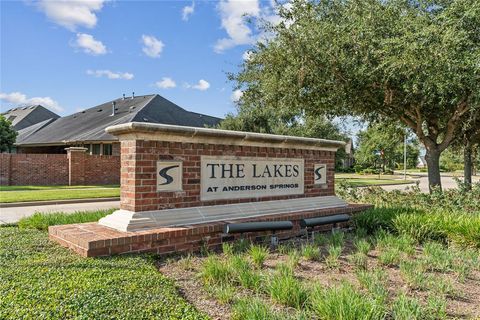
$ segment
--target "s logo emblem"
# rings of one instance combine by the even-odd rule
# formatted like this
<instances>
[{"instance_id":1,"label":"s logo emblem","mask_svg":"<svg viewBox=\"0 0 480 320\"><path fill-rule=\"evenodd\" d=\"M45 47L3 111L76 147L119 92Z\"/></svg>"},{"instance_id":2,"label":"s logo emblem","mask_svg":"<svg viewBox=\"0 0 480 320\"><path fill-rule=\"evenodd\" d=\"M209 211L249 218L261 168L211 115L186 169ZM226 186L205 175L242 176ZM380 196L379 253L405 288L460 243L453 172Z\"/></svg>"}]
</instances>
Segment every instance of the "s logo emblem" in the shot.
<instances>
[{"instance_id":1,"label":"s logo emblem","mask_svg":"<svg viewBox=\"0 0 480 320\"><path fill-rule=\"evenodd\" d=\"M182 191L182 180L183 168L182 161L161 161L157 161L156 178L156 182L157 192L170 191Z\"/></svg>"},{"instance_id":2,"label":"s logo emblem","mask_svg":"<svg viewBox=\"0 0 480 320\"><path fill-rule=\"evenodd\" d=\"M327 166L324 164L315 164L314 167L314 176L315 174L314 180L314 184L319 185L326 184L327 182Z\"/></svg>"},{"instance_id":3,"label":"s logo emblem","mask_svg":"<svg viewBox=\"0 0 480 320\"><path fill-rule=\"evenodd\" d=\"M165 179L167 181L158 185L167 185L172 183L174 179L173 178L173 177L168 174L168 171L174 168L178 168L180 166L178 165L172 165L174 166L169 166L164 168L159 171L159 175Z\"/></svg>"},{"instance_id":4,"label":"s logo emblem","mask_svg":"<svg viewBox=\"0 0 480 320\"><path fill-rule=\"evenodd\" d=\"M316 174L315 180L320 180L322 179L322 175L320 171L321 170L326 166L322 165L321 166L317 166L319 167L315 169L315 176Z\"/></svg>"}]
</instances>

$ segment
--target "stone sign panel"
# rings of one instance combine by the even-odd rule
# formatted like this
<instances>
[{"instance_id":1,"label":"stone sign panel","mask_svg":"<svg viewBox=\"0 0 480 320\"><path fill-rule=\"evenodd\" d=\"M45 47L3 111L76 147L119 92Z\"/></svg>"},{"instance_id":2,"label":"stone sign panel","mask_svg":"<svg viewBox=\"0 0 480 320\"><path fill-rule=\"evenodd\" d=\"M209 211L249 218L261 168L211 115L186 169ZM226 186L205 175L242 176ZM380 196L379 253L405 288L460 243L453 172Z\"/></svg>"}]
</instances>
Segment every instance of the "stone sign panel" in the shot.
<instances>
[{"instance_id":1,"label":"stone sign panel","mask_svg":"<svg viewBox=\"0 0 480 320\"><path fill-rule=\"evenodd\" d=\"M287 159L281 158L277 159L216 156L201 156L201 189L200 196L202 201L247 198L254 198L274 196L293 195L304 194L304 159Z\"/></svg>"},{"instance_id":2,"label":"stone sign panel","mask_svg":"<svg viewBox=\"0 0 480 320\"><path fill-rule=\"evenodd\" d=\"M315 164L314 167L314 184L316 185L320 185L327 184L327 166L324 164Z\"/></svg>"},{"instance_id":3,"label":"stone sign panel","mask_svg":"<svg viewBox=\"0 0 480 320\"><path fill-rule=\"evenodd\" d=\"M182 161L157 161L157 191L182 191Z\"/></svg>"}]
</instances>

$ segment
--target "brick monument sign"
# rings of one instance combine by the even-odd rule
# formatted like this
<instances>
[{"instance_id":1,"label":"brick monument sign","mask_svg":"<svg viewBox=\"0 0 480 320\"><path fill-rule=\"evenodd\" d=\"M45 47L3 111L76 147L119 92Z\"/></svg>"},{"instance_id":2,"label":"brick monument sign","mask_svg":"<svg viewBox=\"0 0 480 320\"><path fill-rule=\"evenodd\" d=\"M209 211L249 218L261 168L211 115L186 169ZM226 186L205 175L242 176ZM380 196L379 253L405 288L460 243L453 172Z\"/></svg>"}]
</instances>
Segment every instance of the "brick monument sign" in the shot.
<instances>
[{"instance_id":1,"label":"brick monument sign","mask_svg":"<svg viewBox=\"0 0 480 320\"><path fill-rule=\"evenodd\" d=\"M161 254L184 251L194 251L203 246L219 246L224 241L231 241L233 237L222 234L223 226L230 222L292 220L295 229L279 233L279 237L299 234L299 219L342 213L351 213L363 210L369 205L350 205L334 195L334 173L335 151L345 144L339 141L179 126L143 123L127 123L106 128L107 132L117 136L121 144L121 196L120 209L96 223L89 223L49 227L49 237L85 256L96 256L132 252L153 252ZM255 232L243 236L255 237L265 235L265 232Z\"/></svg>"}]
</instances>

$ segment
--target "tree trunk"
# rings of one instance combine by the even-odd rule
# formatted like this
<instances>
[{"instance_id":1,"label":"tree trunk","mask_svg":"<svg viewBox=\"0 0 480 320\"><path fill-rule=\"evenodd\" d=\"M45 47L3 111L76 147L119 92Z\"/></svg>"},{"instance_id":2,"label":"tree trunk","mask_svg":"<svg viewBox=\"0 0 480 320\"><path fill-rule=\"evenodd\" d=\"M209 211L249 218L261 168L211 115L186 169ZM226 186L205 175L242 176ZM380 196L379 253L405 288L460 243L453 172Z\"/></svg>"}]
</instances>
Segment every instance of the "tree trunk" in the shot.
<instances>
[{"instance_id":1,"label":"tree trunk","mask_svg":"<svg viewBox=\"0 0 480 320\"><path fill-rule=\"evenodd\" d=\"M465 186L467 190L471 190L472 184L472 148L470 143L467 143L464 148L464 180Z\"/></svg>"},{"instance_id":2,"label":"tree trunk","mask_svg":"<svg viewBox=\"0 0 480 320\"><path fill-rule=\"evenodd\" d=\"M436 149L431 148L427 148L425 159L427 163L428 173L429 189L431 193L433 188L437 188L441 189L440 162L439 164L440 156L441 152Z\"/></svg>"}]
</instances>

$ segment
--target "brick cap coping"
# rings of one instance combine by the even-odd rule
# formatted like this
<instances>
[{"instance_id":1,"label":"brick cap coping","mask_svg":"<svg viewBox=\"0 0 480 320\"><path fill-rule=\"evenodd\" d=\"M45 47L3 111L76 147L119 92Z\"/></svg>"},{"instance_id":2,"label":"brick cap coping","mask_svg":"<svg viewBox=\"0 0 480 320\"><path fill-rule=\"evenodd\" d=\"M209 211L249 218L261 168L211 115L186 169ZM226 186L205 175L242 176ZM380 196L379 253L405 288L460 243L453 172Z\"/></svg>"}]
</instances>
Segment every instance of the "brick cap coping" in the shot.
<instances>
[{"instance_id":1,"label":"brick cap coping","mask_svg":"<svg viewBox=\"0 0 480 320\"><path fill-rule=\"evenodd\" d=\"M223 232L224 225L228 223L258 221L277 221L288 220L294 222L294 229L283 233L279 232L275 234L281 238L291 237L299 235L300 231L299 221L303 219L345 213L351 215L374 207L368 204L350 204L346 207L306 211L277 215L262 216L251 219L239 219L228 221L223 221L178 227L166 227L134 232L125 232L116 230L94 223L87 223L51 226L48 229L50 239L65 247L69 248L79 254L86 257L105 256L117 254L149 252L161 255L189 251L198 251L201 247L207 245L210 249L224 242L233 240L235 236L226 236ZM268 235L270 232L245 233L248 238Z\"/></svg>"},{"instance_id":2,"label":"brick cap coping","mask_svg":"<svg viewBox=\"0 0 480 320\"><path fill-rule=\"evenodd\" d=\"M276 147L302 149L308 149L334 151L347 144L342 141L291 136L245 132L215 129L152 123L136 122L131 122L107 127L105 131L110 134L118 136L120 140L149 140L168 141L198 143L208 143L233 145L256 146Z\"/></svg>"},{"instance_id":3,"label":"brick cap coping","mask_svg":"<svg viewBox=\"0 0 480 320\"><path fill-rule=\"evenodd\" d=\"M107 216L99 220L99 224L111 228L122 231L133 231L166 227L199 224L203 223L236 219L253 218L261 216L284 214L306 211L335 208L347 207L349 205L345 201L335 196L321 196L319 197L309 197L280 200L238 203L232 204L168 209L149 211L134 212L126 210L118 210Z\"/></svg>"}]
</instances>

